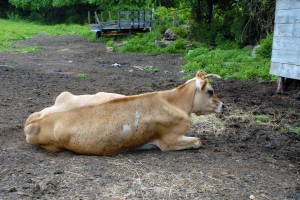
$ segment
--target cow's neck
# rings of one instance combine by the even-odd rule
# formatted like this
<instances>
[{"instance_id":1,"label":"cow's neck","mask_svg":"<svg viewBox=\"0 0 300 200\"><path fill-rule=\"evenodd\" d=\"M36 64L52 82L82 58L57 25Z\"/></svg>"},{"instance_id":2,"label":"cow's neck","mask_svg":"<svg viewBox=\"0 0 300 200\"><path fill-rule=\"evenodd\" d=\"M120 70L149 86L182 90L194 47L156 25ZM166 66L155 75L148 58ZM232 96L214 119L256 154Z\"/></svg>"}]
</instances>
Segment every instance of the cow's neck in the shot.
<instances>
[{"instance_id":1,"label":"cow's neck","mask_svg":"<svg viewBox=\"0 0 300 200\"><path fill-rule=\"evenodd\" d=\"M195 79L193 79L178 87L174 89L167 91L166 92L166 99L172 104L184 111L189 115L192 113L194 99L196 91L196 83Z\"/></svg>"}]
</instances>

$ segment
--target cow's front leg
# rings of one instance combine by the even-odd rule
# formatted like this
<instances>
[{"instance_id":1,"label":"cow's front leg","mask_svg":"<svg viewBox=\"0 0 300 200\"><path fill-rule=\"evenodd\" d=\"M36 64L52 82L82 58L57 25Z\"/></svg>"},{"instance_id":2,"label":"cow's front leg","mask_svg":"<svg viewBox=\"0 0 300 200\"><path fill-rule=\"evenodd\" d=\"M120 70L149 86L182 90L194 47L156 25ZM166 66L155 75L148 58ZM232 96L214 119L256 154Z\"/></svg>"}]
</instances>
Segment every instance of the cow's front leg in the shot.
<instances>
[{"instance_id":1,"label":"cow's front leg","mask_svg":"<svg viewBox=\"0 0 300 200\"><path fill-rule=\"evenodd\" d=\"M181 136L177 138L170 138L166 140L160 140L157 145L163 151L182 150L187 149L191 149L200 148L202 145L200 138L195 137Z\"/></svg>"}]
</instances>

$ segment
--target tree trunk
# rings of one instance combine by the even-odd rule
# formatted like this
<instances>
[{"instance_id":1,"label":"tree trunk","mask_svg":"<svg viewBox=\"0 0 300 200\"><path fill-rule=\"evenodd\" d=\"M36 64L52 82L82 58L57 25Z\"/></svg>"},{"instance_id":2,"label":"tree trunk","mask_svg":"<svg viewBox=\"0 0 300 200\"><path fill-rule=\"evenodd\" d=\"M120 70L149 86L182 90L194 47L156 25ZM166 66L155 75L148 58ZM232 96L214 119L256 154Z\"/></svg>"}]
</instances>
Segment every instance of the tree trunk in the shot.
<instances>
[{"instance_id":1,"label":"tree trunk","mask_svg":"<svg viewBox=\"0 0 300 200\"><path fill-rule=\"evenodd\" d=\"M201 0L196 0L195 11L195 19L197 23L200 23L202 20L202 7Z\"/></svg>"},{"instance_id":2,"label":"tree trunk","mask_svg":"<svg viewBox=\"0 0 300 200\"><path fill-rule=\"evenodd\" d=\"M207 20L208 24L211 24L213 19L213 4L214 4L213 0L207 0L207 12L208 16L207 14Z\"/></svg>"}]
</instances>

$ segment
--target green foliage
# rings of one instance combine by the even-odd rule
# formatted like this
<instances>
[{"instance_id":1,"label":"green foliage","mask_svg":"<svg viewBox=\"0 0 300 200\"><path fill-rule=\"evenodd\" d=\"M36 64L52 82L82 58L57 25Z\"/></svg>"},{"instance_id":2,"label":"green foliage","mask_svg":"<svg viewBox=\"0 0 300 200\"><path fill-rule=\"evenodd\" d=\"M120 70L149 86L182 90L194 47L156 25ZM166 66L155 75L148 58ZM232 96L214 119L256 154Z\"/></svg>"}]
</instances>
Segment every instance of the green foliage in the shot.
<instances>
[{"instance_id":1,"label":"green foliage","mask_svg":"<svg viewBox=\"0 0 300 200\"><path fill-rule=\"evenodd\" d=\"M115 47L116 50L122 52L126 52L147 53L183 53L187 52L189 47L186 45L186 41L182 39L178 39L174 41L170 44L164 47L159 47L155 45L155 40L160 39L161 35L160 33L156 31L152 31L152 32L141 34L134 35L127 38L123 45L119 47ZM111 42L106 45L112 45Z\"/></svg>"},{"instance_id":2,"label":"green foliage","mask_svg":"<svg viewBox=\"0 0 300 200\"><path fill-rule=\"evenodd\" d=\"M185 27L182 26L178 27L171 27L171 28L175 33L177 37L182 38L187 38L189 35L189 30Z\"/></svg>"},{"instance_id":3,"label":"green foliage","mask_svg":"<svg viewBox=\"0 0 300 200\"><path fill-rule=\"evenodd\" d=\"M187 51L187 49L185 41L182 39L178 39L176 40L166 47L161 49L160 50L161 53L183 53Z\"/></svg>"},{"instance_id":4,"label":"green foliage","mask_svg":"<svg viewBox=\"0 0 300 200\"><path fill-rule=\"evenodd\" d=\"M121 10L125 11L144 10L144 9L148 10L154 7L153 1L149 0L143 0L145 1L137 0L120 0L116 1L106 0L87 0L88 3L99 6L100 9L106 11L117 11Z\"/></svg>"},{"instance_id":5,"label":"green foliage","mask_svg":"<svg viewBox=\"0 0 300 200\"><path fill-rule=\"evenodd\" d=\"M188 63L182 68L188 74L197 72L199 70L204 70L208 73L214 73L226 78L247 79L255 78L255 77L263 79L274 79L274 77L269 74L270 59L262 58L256 58L250 57L250 52L248 51L238 49L232 50L220 50L222 49L209 50L204 47L199 47L190 52L185 58Z\"/></svg>"},{"instance_id":6,"label":"green foliage","mask_svg":"<svg viewBox=\"0 0 300 200\"><path fill-rule=\"evenodd\" d=\"M20 21L20 16L17 14L10 12L8 13L7 14L7 18L11 20L12 21L16 21L16 22Z\"/></svg>"},{"instance_id":7,"label":"green foliage","mask_svg":"<svg viewBox=\"0 0 300 200\"><path fill-rule=\"evenodd\" d=\"M177 22L179 26L180 27L174 27L174 9L169 9L163 6L159 7L157 7L154 14L155 20L155 29L159 29L160 33L164 33L168 28L172 28L172 29L179 37L183 38L187 37L190 31L190 30L185 26L189 26L192 22L191 23L190 13L190 9L187 9L177 10ZM184 24L185 27L180 26Z\"/></svg>"},{"instance_id":8,"label":"green foliage","mask_svg":"<svg viewBox=\"0 0 300 200\"><path fill-rule=\"evenodd\" d=\"M225 39L223 34L218 33L215 40L215 43L219 49L226 50L234 49L238 49L239 46L237 42Z\"/></svg>"},{"instance_id":9,"label":"green foliage","mask_svg":"<svg viewBox=\"0 0 300 200\"><path fill-rule=\"evenodd\" d=\"M110 40L107 42L107 47L113 47L114 45L114 41Z\"/></svg>"},{"instance_id":10,"label":"green foliage","mask_svg":"<svg viewBox=\"0 0 300 200\"><path fill-rule=\"evenodd\" d=\"M260 41L261 48L257 49L256 53L258 57L271 59L272 51L273 35L271 34L269 34L266 38Z\"/></svg>"},{"instance_id":11,"label":"green foliage","mask_svg":"<svg viewBox=\"0 0 300 200\"><path fill-rule=\"evenodd\" d=\"M155 20L155 27L157 30L158 28L160 33L164 33L167 29L173 26L173 12L169 10L165 7L157 7L154 14Z\"/></svg>"},{"instance_id":12,"label":"green foliage","mask_svg":"<svg viewBox=\"0 0 300 200\"><path fill-rule=\"evenodd\" d=\"M141 52L148 53L159 51L158 50L154 43L155 39L159 37L161 35L157 32L153 31L145 34L139 34L132 36L131 35L125 43L125 44L118 48L117 50L123 52L136 52L143 53Z\"/></svg>"}]
</instances>

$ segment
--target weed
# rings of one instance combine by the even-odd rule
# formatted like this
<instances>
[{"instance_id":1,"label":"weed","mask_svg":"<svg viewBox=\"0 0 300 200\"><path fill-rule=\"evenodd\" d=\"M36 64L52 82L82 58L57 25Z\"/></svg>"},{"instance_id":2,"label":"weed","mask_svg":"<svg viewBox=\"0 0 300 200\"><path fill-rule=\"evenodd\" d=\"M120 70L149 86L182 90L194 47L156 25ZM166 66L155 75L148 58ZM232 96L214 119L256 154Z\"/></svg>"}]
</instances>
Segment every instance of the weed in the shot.
<instances>
[{"instance_id":1,"label":"weed","mask_svg":"<svg viewBox=\"0 0 300 200\"><path fill-rule=\"evenodd\" d=\"M145 66L144 69L148 70L148 71L159 72L159 68L151 66Z\"/></svg>"},{"instance_id":2,"label":"weed","mask_svg":"<svg viewBox=\"0 0 300 200\"><path fill-rule=\"evenodd\" d=\"M279 130L281 134L283 134L289 131L288 130L288 129L284 127L280 127L280 130Z\"/></svg>"},{"instance_id":3,"label":"weed","mask_svg":"<svg viewBox=\"0 0 300 200\"><path fill-rule=\"evenodd\" d=\"M269 123L271 121L268 116L264 115L256 115L255 118L256 121L264 123Z\"/></svg>"},{"instance_id":4,"label":"weed","mask_svg":"<svg viewBox=\"0 0 300 200\"><path fill-rule=\"evenodd\" d=\"M88 75L84 73L79 73L77 77L83 79L88 77Z\"/></svg>"},{"instance_id":5,"label":"weed","mask_svg":"<svg viewBox=\"0 0 300 200\"><path fill-rule=\"evenodd\" d=\"M300 134L300 126L293 128L293 132L298 133L296 134Z\"/></svg>"}]
</instances>

